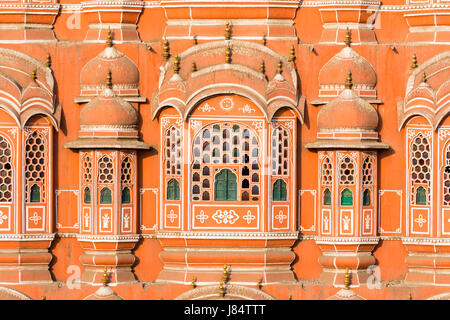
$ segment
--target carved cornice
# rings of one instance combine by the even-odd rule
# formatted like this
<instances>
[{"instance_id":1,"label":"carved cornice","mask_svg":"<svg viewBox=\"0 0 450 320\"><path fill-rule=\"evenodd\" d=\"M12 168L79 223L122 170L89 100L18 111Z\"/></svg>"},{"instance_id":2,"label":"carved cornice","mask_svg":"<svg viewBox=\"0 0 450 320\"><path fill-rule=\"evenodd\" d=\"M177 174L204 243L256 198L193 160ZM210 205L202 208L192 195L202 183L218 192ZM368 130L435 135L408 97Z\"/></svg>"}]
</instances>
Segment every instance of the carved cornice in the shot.
<instances>
[{"instance_id":1,"label":"carved cornice","mask_svg":"<svg viewBox=\"0 0 450 320\"><path fill-rule=\"evenodd\" d=\"M403 237L402 240L403 244L424 245L429 245L436 246L434 245L445 246L450 246L450 238L429 238L409 237Z\"/></svg>"},{"instance_id":2,"label":"carved cornice","mask_svg":"<svg viewBox=\"0 0 450 320\"><path fill-rule=\"evenodd\" d=\"M55 237L55 233L50 233L52 234L0 234L0 241L50 241L54 239Z\"/></svg>"},{"instance_id":3,"label":"carved cornice","mask_svg":"<svg viewBox=\"0 0 450 320\"><path fill-rule=\"evenodd\" d=\"M136 242L140 239L140 235L137 234L133 235L88 235L78 234L77 236L77 240L83 242Z\"/></svg>"},{"instance_id":4,"label":"carved cornice","mask_svg":"<svg viewBox=\"0 0 450 320\"><path fill-rule=\"evenodd\" d=\"M156 234L156 238L173 238L196 239L251 239L260 240L295 239L299 238L299 232L206 232L184 231L158 231Z\"/></svg>"},{"instance_id":5,"label":"carved cornice","mask_svg":"<svg viewBox=\"0 0 450 320\"><path fill-rule=\"evenodd\" d=\"M357 245L366 244L373 245L378 243L381 237L329 237L316 237L315 239L317 244L350 244L348 245L359 244Z\"/></svg>"}]
</instances>

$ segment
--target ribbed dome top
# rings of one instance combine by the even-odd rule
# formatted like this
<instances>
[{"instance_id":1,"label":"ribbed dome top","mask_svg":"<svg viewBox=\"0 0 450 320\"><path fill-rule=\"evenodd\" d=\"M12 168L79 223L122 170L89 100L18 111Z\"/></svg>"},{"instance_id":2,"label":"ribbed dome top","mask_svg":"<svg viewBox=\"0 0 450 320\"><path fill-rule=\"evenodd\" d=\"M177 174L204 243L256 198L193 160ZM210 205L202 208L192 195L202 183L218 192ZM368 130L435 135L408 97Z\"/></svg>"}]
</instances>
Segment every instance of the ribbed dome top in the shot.
<instances>
[{"instance_id":1,"label":"ribbed dome top","mask_svg":"<svg viewBox=\"0 0 450 320\"><path fill-rule=\"evenodd\" d=\"M88 62L83 68L81 72L81 86L96 87L104 85L104 80L109 70L111 71L115 86L137 87L139 83L139 71L137 66L126 56L112 46L108 46L97 56Z\"/></svg>"},{"instance_id":2,"label":"ribbed dome top","mask_svg":"<svg viewBox=\"0 0 450 320\"><path fill-rule=\"evenodd\" d=\"M378 114L374 107L366 101L360 98L350 89L345 89L340 96L330 102L320 110L317 118L319 130L345 129L349 129L353 130L357 129L362 130L376 130L378 126Z\"/></svg>"},{"instance_id":3,"label":"ribbed dome top","mask_svg":"<svg viewBox=\"0 0 450 320\"><path fill-rule=\"evenodd\" d=\"M342 84L338 81L345 78L347 72L351 71L353 78L353 84L356 86L366 88L374 88L377 81L376 73L371 64L365 59L359 55L350 47L345 47L336 55L332 58L324 65L319 74L319 85L322 87L329 87L342 86Z\"/></svg>"},{"instance_id":4,"label":"ribbed dome top","mask_svg":"<svg viewBox=\"0 0 450 320\"><path fill-rule=\"evenodd\" d=\"M91 101L80 111L80 126L121 126L126 127L133 126L137 126L138 122L138 114L134 107L129 103L118 97L114 93L111 89L107 88L103 90L102 94Z\"/></svg>"}]
</instances>

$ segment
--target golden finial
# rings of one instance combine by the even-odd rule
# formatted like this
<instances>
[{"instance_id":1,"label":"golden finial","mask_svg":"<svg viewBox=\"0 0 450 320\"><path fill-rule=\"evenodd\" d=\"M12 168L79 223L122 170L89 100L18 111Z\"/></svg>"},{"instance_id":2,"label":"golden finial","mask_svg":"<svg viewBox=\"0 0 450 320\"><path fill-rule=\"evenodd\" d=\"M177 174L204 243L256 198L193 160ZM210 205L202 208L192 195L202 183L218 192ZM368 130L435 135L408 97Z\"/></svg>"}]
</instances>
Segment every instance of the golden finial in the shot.
<instances>
[{"instance_id":1,"label":"golden finial","mask_svg":"<svg viewBox=\"0 0 450 320\"><path fill-rule=\"evenodd\" d=\"M227 283L228 279L228 266L225 264L223 267L223 274L222 281L223 283Z\"/></svg>"},{"instance_id":2,"label":"golden finial","mask_svg":"<svg viewBox=\"0 0 450 320\"><path fill-rule=\"evenodd\" d=\"M48 69L49 68L51 67L51 57L49 53L48 53L46 57L46 59L45 63Z\"/></svg>"},{"instance_id":3,"label":"golden finial","mask_svg":"<svg viewBox=\"0 0 450 320\"><path fill-rule=\"evenodd\" d=\"M280 59L277 66L277 73L280 74L282 73L282 68L283 64L281 59Z\"/></svg>"},{"instance_id":4,"label":"golden finial","mask_svg":"<svg viewBox=\"0 0 450 320\"><path fill-rule=\"evenodd\" d=\"M230 47L228 46L226 50L226 53L225 62L229 64L231 63L231 58L232 52Z\"/></svg>"},{"instance_id":5,"label":"golden finial","mask_svg":"<svg viewBox=\"0 0 450 320\"><path fill-rule=\"evenodd\" d=\"M412 298L412 294L410 293L409 292L408 300L414 300Z\"/></svg>"},{"instance_id":6,"label":"golden finial","mask_svg":"<svg viewBox=\"0 0 450 320\"><path fill-rule=\"evenodd\" d=\"M104 270L102 282L104 287L106 287L108 283L108 276L107 267L104 267Z\"/></svg>"},{"instance_id":7,"label":"golden finial","mask_svg":"<svg viewBox=\"0 0 450 320\"><path fill-rule=\"evenodd\" d=\"M288 300L292 300L292 295L289 295L289 296Z\"/></svg>"},{"instance_id":8,"label":"golden finial","mask_svg":"<svg viewBox=\"0 0 450 320\"><path fill-rule=\"evenodd\" d=\"M191 284L192 288L195 288L196 286L196 277L194 277L196 276L192 277Z\"/></svg>"},{"instance_id":9,"label":"golden finial","mask_svg":"<svg viewBox=\"0 0 450 320\"><path fill-rule=\"evenodd\" d=\"M266 70L265 69L265 64L264 59L261 63L260 68L260 72L263 74L265 74Z\"/></svg>"},{"instance_id":10,"label":"golden finial","mask_svg":"<svg viewBox=\"0 0 450 320\"><path fill-rule=\"evenodd\" d=\"M348 71L347 77L345 83L345 88L348 89L352 89L353 85L352 80L352 75L351 71Z\"/></svg>"},{"instance_id":11,"label":"golden finial","mask_svg":"<svg viewBox=\"0 0 450 320\"><path fill-rule=\"evenodd\" d=\"M225 35L224 35L226 40L230 40L231 38L231 33L230 22L228 21L226 21L225 26Z\"/></svg>"},{"instance_id":12,"label":"golden finial","mask_svg":"<svg viewBox=\"0 0 450 320\"><path fill-rule=\"evenodd\" d=\"M427 76L425 72L423 72L422 77L422 82L425 83L427 82Z\"/></svg>"},{"instance_id":13,"label":"golden finial","mask_svg":"<svg viewBox=\"0 0 450 320\"><path fill-rule=\"evenodd\" d=\"M173 68L174 72L178 74L180 70L180 58L177 54L174 58L173 65L174 65Z\"/></svg>"},{"instance_id":14,"label":"golden finial","mask_svg":"<svg viewBox=\"0 0 450 320\"><path fill-rule=\"evenodd\" d=\"M296 58L295 53L295 49L294 45L292 45L290 51L289 62L295 62Z\"/></svg>"},{"instance_id":15,"label":"golden finial","mask_svg":"<svg viewBox=\"0 0 450 320\"><path fill-rule=\"evenodd\" d=\"M46 300L46 296L42 296L42 300Z\"/></svg>"},{"instance_id":16,"label":"golden finial","mask_svg":"<svg viewBox=\"0 0 450 320\"><path fill-rule=\"evenodd\" d=\"M193 35L193 41L194 45L197 45L198 44L198 40L196 35Z\"/></svg>"},{"instance_id":17,"label":"golden finial","mask_svg":"<svg viewBox=\"0 0 450 320\"><path fill-rule=\"evenodd\" d=\"M267 42L266 34L263 34L262 39L262 43L265 47Z\"/></svg>"},{"instance_id":18,"label":"golden finial","mask_svg":"<svg viewBox=\"0 0 450 320\"><path fill-rule=\"evenodd\" d=\"M35 81L37 78L37 72L38 71L34 70L30 73L32 74L30 75L32 80Z\"/></svg>"},{"instance_id":19,"label":"golden finial","mask_svg":"<svg viewBox=\"0 0 450 320\"><path fill-rule=\"evenodd\" d=\"M164 39L163 42L163 56L166 61L168 60L170 56L170 52L169 43L167 39Z\"/></svg>"},{"instance_id":20,"label":"golden finial","mask_svg":"<svg viewBox=\"0 0 450 320\"><path fill-rule=\"evenodd\" d=\"M263 279L264 278L260 277L257 282L257 288L260 289L261 289L262 285Z\"/></svg>"},{"instance_id":21,"label":"golden finial","mask_svg":"<svg viewBox=\"0 0 450 320\"><path fill-rule=\"evenodd\" d=\"M107 34L107 38L106 43L108 47L112 47L112 33L110 28L108 28Z\"/></svg>"},{"instance_id":22,"label":"golden finial","mask_svg":"<svg viewBox=\"0 0 450 320\"><path fill-rule=\"evenodd\" d=\"M414 69L418 67L417 58L416 54L414 52L412 59L411 65L411 69Z\"/></svg>"},{"instance_id":23,"label":"golden finial","mask_svg":"<svg viewBox=\"0 0 450 320\"><path fill-rule=\"evenodd\" d=\"M112 89L112 72L109 70L106 77L106 87L110 89Z\"/></svg>"},{"instance_id":24,"label":"golden finial","mask_svg":"<svg viewBox=\"0 0 450 320\"><path fill-rule=\"evenodd\" d=\"M196 72L197 70L197 66L195 62L192 62L192 72Z\"/></svg>"},{"instance_id":25,"label":"golden finial","mask_svg":"<svg viewBox=\"0 0 450 320\"><path fill-rule=\"evenodd\" d=\"M223 282L220 282L219 287L219 292L222 297L226 296L225 295L225 291Z\"/></svg>"},{"instance_id":26,"label":"golden finial","mask_svg":"<svg viewBox=\"0 0 450 320\"><path fill-rule=\"evenodd\" d=\"M350 284L350 275L349 270L347 267L345 272L344 279L344 283L345 289L347 289L348 291Z\"/></svg>"},{"instance_id":27,"label":"golden finial","mask_svg":"<svg viewBox=\"0 0 450 320\"><path fill-rule=\"evenodd\" d=\"M347 47L350 47L351 41L351 33L349 28L347 28L346 35L344 42Z\"/></svg>"}]
</instances>

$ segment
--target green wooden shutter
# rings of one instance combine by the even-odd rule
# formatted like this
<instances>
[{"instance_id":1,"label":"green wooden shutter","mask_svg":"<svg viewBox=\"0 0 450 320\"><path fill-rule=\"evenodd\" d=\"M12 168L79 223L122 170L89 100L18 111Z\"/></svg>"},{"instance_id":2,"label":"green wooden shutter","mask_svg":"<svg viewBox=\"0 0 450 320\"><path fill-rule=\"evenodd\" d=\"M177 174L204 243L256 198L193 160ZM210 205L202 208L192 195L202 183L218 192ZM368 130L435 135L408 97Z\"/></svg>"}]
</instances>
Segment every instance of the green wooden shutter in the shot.
<instances>
[{"instance_id":1,"label":"green wooden shutter","mask_svg":"<svg viewBox=\"0 0 450 320\"><path fill-rule=\"evenodd\" d=\"M168 182L167 189L167 200L180 200L180 190L178 181L176 179L172 179Z\"/></svg>"},{"instance_id":2,"label":"green wooden shutter","mask_svg":"<svg viewBox=\"0 0 450 320\"><path fill-rule=\"evenodd\" d=\"M332 204L331 195L331 191L327 188L326 190L325 188L323 200L323 205L324 205L328 206Z\"/></svg>"},{"instance_id":3,"label":"green wooden shutter","mask_svg":"<svg viewBox=\"0 0 450 320\"><path fill-rule=\"evenodd\" d=\"M40 187L38 185L34 184L31 188L30 193L30 202L41 202L40 197Z\"/></svg>"},{"instance_id":4,"label":"green wooden shutter","mask_svg":"<svg viewBox=\"0 0 450 320\"><path fill-rule=\"evenodd\" d=\"M219 201L237 201L237 179L235 174L231 170L227 169L223 169L217 174L215 178L214 189L214 200Z\"/></svg>"},{"instance_id":5,"label":"green wooden shutter","mask_svg":"<svg viewBox=\"0 0 450 320\"><path fill-rule=\"evenodd\" d=\"M89 187L86 187L84 190L84 203L86 204L90 204L91 202L91 192Z\"/></svg>"},{"instance_id":6,"label":"green wooden shutter","mask_svg":"<svg viewBox=\"0 0 450 320\"><path fill-rule=\"evenodd\" d=\"M229 170L228 169L227 176L227 200L230 201L236 201L237 199L237 182L236 175Z\"/></svg>"},{"instance_id":7,"label":"green wooden shutter","mask_svg":"<svg viewBox=\"0 0 450 320\"><path fill-rule=\"evenodd\" d=\"M286 201L287 199L287 190L285 181L281 179L277 179L273 185L273 201Z\"/></svg>"},{"instance_id":8,"label":"green wooden shutter","mask_svg":"<svg viewBox=\"0 0 450 320\"><path fill-rule=\"evenodd\" d=\"M353 204L353 194L351 190L347 188L341 192L341 205L346 206L352 206Z\"/></svg>"},{"instance_id":9,"label":"green wooden shutter","mask_svg":"<svg viewBox=\"0 0 450 320\"><path fill-rule=\"evenodd\" d=\"M214 200L219 201L227 200L226 199L226 172L227 171L223 170L217 174L215 178L214 195Z\"/></svg>"},{"instance_id":10,"label":"green wooden shutter","mask_svg":"<svg viewBox=\"0 0 450 320\"><path fill-rule=\"evenodd\" d=\"M417 188L416 195L416 204L419 205L426 205L427 203L427 197L426 190L424 187L420 186L421 187Z\"/></svg>"},{"instance_id":11,"label":"green wooden shutter","mask_svg":"<svg viewBox=\"0 0 450 320\"><path fill-rule=\"evenodd\" d=\"M112 202L112 194L110 189L108 188L103 188L100 193L100 204L111 204Z\"/></svg>"},{"instance_id":12,"label":"green wooden shutter","mask_svg":"<svg viewBox=\"0 0 450 320\"><path fill-rule=\"evenodd\" d=\"M363 206L370 206L371 202L370 195L370 191L369 189L365 189L363 195Z\"/></svg>"},{"instance_id":13,"label":"green wooden shutter","mask_svg":"<svg viewBox=\"0 0 450 320\"><path fill-rule=\"evenodd\" d=\"M127 187L126 187L122 190L122 194L121 199L122 204L130 204L131 202L131 198L130 189Z\"/></svg>"}]
</instances>

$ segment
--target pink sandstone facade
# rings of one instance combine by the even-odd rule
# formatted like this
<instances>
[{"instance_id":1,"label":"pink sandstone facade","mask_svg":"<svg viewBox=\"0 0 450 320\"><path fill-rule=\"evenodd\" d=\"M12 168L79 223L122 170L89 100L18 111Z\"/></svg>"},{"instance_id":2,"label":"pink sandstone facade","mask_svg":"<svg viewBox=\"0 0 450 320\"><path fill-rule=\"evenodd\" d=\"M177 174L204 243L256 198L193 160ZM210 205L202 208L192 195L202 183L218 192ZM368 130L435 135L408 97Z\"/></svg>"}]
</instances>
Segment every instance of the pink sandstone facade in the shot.
<instances>
[{"instance_id":1,"label":"pink sandstone facade","mask_svg":"<svg viewBox=\"0 0 450 320\"><path fill-rule=\"evenodd\" d=\"M0 2L0 297L6 299L167 299L345 299L450 299L450 119L450 2L446 0L304 0L214 1L192 0L124 1L21 0Z\"/></svg>"}]
</instances>

